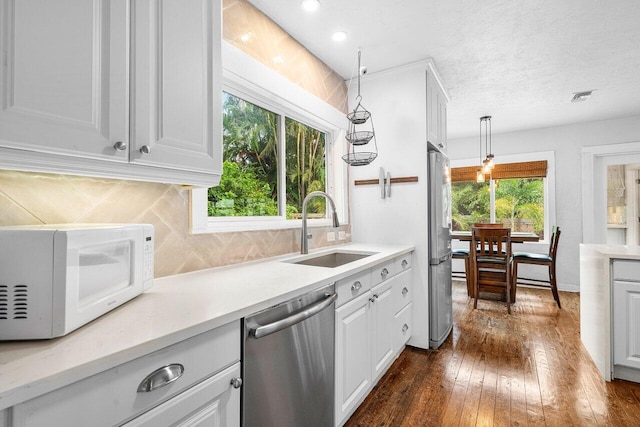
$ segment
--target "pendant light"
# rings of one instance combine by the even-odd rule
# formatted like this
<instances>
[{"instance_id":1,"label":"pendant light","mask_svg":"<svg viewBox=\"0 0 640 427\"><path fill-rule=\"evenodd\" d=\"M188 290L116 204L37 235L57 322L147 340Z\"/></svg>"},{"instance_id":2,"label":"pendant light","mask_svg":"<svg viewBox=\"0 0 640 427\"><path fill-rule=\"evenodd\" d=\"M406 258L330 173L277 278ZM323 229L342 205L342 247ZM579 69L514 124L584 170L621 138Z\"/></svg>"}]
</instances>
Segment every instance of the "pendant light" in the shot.
<instances>
[{"instance_id":1,"label":"pendant light","mask_svg":"<svg viewBox=\"0 0 640 427\"><path fill-rule=\"evenodd\" d=\"M492 152L491 129L491 116L486 116L480 117L480 158L481 164L480 168L477 172L477 182L484 182L485 178L484 176L491 173L495 166L494 160L494 156ZM484 142L486 157L482 160L483 132L483 126L484 128Z\"/></svg>"},{"instance_id":2,"label":"pendant light","mask_svg":"<svg viewBox=\"0 0 640 427\"><path fill-rule=\"evenodd\" d=\"M358 54L358 94L356 98L357 104L353 111L346 115L349 122L346 138L350 145L350 149L348 153L341 158L351 166L361 166L370 164L377 156L377 145L373 123L370 112L361 104L362 97L360 91L360 82L361 76L366 72L366 68L361 66L361 52L359 49ZM372 140L375 151L356 151L356 147L364 146L370 143ZM365 130L355 128L366 124Z\"/></svg>"}]
</instances>

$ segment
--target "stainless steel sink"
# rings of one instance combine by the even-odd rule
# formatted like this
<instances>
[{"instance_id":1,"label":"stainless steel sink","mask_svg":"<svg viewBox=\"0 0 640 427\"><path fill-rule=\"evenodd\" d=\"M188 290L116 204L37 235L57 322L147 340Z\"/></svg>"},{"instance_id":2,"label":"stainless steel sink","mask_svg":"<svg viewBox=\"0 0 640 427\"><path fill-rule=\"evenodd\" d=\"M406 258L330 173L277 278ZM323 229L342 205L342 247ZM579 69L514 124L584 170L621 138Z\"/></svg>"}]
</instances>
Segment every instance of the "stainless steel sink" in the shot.
<instances>
[{"instance_id":1,"label":"stainless steel sink","mask_svg":"<svg viewBox=\"0 0 640 427\"><path fill-rule=\"evenodd\" d=\"M313 266L333 268L347 264L367 257L376 254L376 252L358 252L337 251L328 253L320 254L314 256L285 261L290 263Z\"/></svg>"}]
</instances>

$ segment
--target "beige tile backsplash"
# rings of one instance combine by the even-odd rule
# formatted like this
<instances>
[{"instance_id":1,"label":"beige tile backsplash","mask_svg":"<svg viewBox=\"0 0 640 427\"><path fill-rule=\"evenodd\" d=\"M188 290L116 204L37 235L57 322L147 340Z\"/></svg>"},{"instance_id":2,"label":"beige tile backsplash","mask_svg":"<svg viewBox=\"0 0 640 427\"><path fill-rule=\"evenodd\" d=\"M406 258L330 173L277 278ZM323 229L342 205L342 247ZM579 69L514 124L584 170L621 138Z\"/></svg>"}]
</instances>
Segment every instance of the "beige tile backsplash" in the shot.
<instances>
[{"instance_id":1,"label":"beige tile backsplash","mask_svg":"<svg viewBox=\"0 0 640 427\"><path fill-rule=\"evenodd\" d=\"M173 185L85 177L0 170L0 225L16 225L97 222L120 223L152 223L155 227L155 276L159 277L295 252L299 250L300 229L294 229L190 235L189 190ZM224 38L236 46L282 74L305 89L342 111L347 109L346 86L341 78L258 10L244 0L223 0ZM310 248L327 246L326 233L330 228L314 230ZM283 62L276 63L272 60L279 55ZM249 33L249 38L244 42L242 36ZM349 230L349 226L342 226L342 230Z\"/></svg>"},{"instance_id":2,"label":"beige tile backsplash","mask_svg":"<svg viewBox=\"0 0 640 427\"><path fill-rule=\"evenodd\" d=\"M190 271L242 262L299 251L300 229L294 229L190 235L189 191L178 186L152 183L11 171L2 170L0 174L0 225L17 225L71 223L152 223L155 228L155 276L160 277ZM327 246L326 232L333 229L314 229L310 248ZM348 225L340 228L348 231Z\"/></svg>"}]
</instances>

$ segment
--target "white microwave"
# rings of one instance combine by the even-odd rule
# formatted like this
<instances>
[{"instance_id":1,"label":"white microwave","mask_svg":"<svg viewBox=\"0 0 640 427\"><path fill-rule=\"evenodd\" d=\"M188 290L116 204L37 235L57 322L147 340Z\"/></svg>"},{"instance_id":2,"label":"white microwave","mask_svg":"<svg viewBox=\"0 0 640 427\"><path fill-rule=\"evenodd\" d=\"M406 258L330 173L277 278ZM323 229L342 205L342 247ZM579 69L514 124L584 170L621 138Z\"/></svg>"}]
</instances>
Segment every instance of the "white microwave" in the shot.
<instances>
[{"instance_id":1,"label":"white microwave","mask_svg":"<svg viewBox=\"0 0 640 427\"><path fill-rule=\"evenodd\" d=\"M133 298L152 286L154 266L154 227L148 224L71 224L55 225L0 227L0 340L48 339L65 335Z\"/></svg>"}]
</instances>

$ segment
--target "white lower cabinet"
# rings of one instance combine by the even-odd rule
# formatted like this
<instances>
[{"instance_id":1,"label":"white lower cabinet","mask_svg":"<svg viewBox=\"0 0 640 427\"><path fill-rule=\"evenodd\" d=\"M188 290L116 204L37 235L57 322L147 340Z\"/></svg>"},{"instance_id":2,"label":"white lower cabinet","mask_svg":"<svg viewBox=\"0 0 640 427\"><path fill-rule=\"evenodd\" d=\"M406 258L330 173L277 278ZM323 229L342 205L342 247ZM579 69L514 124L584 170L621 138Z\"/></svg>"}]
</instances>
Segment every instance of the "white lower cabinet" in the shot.
<instances>
[{"instance_id":1,"label":"white lower cabinet","mask_svg":"<svg viewBox=\"0 0 640 427\"><path fill-rule=\"evenodd\" d=\"M386 281L372 289L370 299L372 307L371 314L372 322L371 326L372 340L372 344L373 370L372 375L374 382L384 373L394 359L393 332L394 306L392 296L392 289L393 279Z\"/></svg>"},{"instance_id":2,"label":"white lower cabinet","mask_svg":"<svg viewBox=\"0 0 640 427\"><path fill-rule=\"evenodd\" d=\"M403 259L390 260L337 282L336 288L339 295L335 316L335 372L335 424L340 427L355 410L390 366L410 337L411 331L408 327L403 329L403 325L411 323L411 267L407 262L402 263ZM369 291L370 284L374 285Z\"/></svg>"},{"instance_id":3,"label":"white lower cabinet","mask_svg":"<svg viewBox=\"0 0 640 427\"><path fill-rule=\"evenodd\" d=\"M336 425L341 425L341 421L353 411L366 395L371 385L370 344L371 339L370 326L370 291L337 309L335 315L335 347L336 355L335 362L336 390L335 397Z\"/></svg>"},{"instance_id":4,"label":"white lower cabinet","mask_svg":"<svg viewBox=\"0 0 640 427\"><path fill-rule=\"evenodd\" d=\"M640 382L640 326L640 277L640 261L620 260L613 260L613 281L612 285L613 297L612 307L613 319L613 377Z\"/></svg>"},{"instance_id":5,"label":"white lower cabinet","mask_svg":"<svg viewBox=\"0 0 640 427\"><path fill-rule=\"evenodd\" d=\"M206 332L105 371L13 407L10 418L12 427L67 426L114 426L131 421L132 426L145 425L152 426L239 426L240 410L239 406L240 390L234 387L240 386L240 322L237 321Z\"/></svg>"},{"instance_id":6,"label":"white lower cabinet","mask_svg":"<svg viewBox=\"0 0 640 427\"><path fill-rule=\"evenodd\" d=\"M232 366L149 411L127 423L122 426L129 427L155 427L160 426L199 427L240 426L240 389L230 386L235 379L240 377L240 361Z\"/></svg>"}]
</instances>

